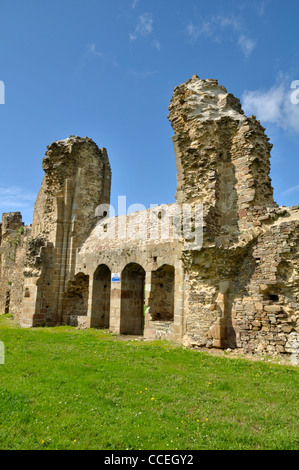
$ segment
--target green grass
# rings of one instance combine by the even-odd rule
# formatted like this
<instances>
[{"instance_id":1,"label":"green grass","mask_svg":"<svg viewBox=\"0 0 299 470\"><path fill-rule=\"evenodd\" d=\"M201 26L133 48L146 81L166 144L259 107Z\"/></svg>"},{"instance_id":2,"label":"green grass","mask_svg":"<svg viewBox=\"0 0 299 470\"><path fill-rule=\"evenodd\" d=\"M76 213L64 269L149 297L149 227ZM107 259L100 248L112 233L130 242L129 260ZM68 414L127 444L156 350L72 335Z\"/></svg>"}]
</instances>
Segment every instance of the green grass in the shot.
<instances>
[{"instance_id":1,"label":"green grass","mask_svg":"<svg viewBox=\"0 0 299 470\"><path fill-rule=\"evenodd\" d=\"M0 449L103 449L107 450L144 449L148 450L235 449L299 449L298 422L298 369L292 366L224 357L182 348L167 342L149 342L121 340L105 331L95 330L79 330L69 327L20 329L13 320L2 314L0 318L0 339L5 345L5 364L0 366Z\"/></svg>"}]
</instances>

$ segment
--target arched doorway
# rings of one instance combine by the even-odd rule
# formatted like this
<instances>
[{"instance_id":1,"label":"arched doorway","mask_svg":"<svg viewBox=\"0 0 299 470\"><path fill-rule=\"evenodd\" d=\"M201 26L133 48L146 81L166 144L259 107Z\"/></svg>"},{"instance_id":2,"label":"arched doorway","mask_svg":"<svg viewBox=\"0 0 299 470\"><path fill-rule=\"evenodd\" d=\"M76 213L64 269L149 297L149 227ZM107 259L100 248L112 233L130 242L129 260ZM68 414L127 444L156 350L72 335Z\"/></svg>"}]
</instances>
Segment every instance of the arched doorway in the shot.
<instances>
[{"instance_id":1,"label":"arched doorway","mask_svg":"<svg viewBox=\"0 0 299 470\"><path fill-rule=\"evenodd\" d=\"M120 333L122 334L143 335L144 323L144 298L145 276L145 270L138 264L134 263L130 263L123 269L121 277L121 308L120 329Z\"/></svg>"},{"instance_id":2,"label":"arched doorway","mask_svg":"<svg viewBox=\"0 0 299 470\"><path fill-rule=\"evenodd\" d=\"M164 265L152 273L152 290L149 301L150 311L153 321L165 321L169 322L174 320L174 290L175 270L173 266L168 265Z\"/></svg>"},{"instance_id":3,"label":"arched doorway","mask_svg":"<svg viewBox=\"0 0 299 470\"><path fill-rule=\"evenodd\" d=\"M88 304L89 280L89 276L81 272L76 275L73 281L69 282L67 291L65 295L63 307L63 322L72 326L78 326L78 316L87 316Z\"/></svg>"},{"instance_id":4,"label":"arched doorway","mask_svg":"<svg viewBox=\"0 0 299 470\"><path fill-rule=\"evenodd\" d=\"M109 328L110 312L110 304L111 282L111 272L107 265L101 264L103 265L99 265L94 274L93 283L92 301L91 322L90 326L100 328L107 329Z\"/></svg>"}]
</instances>

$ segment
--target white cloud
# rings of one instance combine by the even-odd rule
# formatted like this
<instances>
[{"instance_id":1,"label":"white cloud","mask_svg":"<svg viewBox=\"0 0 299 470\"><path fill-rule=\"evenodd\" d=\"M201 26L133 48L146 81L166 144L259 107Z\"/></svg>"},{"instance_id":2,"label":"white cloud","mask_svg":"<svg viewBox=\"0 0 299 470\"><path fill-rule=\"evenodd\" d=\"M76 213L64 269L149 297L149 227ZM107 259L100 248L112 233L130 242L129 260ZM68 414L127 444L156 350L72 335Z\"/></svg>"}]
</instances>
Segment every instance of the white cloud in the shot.
<instances>
[{"instance_id":1,"label":"white cloud","mask_svg":"<svg viewBox=\"0 0 299 470\"><path fill-rule=\"evenodd\" d=\"M242 29L242 25L240 20L234 17L228 16L230 17L221 16L221 15L214 18L214 22L217 24L218 23L221 28L226 29L224 28L229 28L235 30L235 31L239 31Z\"/></svg>"},{"instance_id":2,"label":"white cloud","mask_svg":"<svg viewBox=\"0 0 299 470\"><path fill-rule=\"evenodd\" d=\"M283 103L285 95L285 90L283 85L278 85L280 86L275 86L270 89L266 91L245 91L243 98L243 106L245 113L255 114L260 120L269 122L276 123L281 119L281 115Z\"/></svg>"},{"instance_id":3,"label":"white cloud","mask_svg":"<svg viewBox=\"0 0 299 470\"><path fill-rule=\"evenodd\" d=\"M23 208L31 207L35 201L37 195L32 192L20 187L13 186L11 187L0 187L0 202L1 206L4 210L8 210L12 209L15 210Z\"/></svg>"},{"instance_id":4,"label":"white cloud","mask_svg":"<svg viewBox=\"0 0 299 470\"><path fill-rule=\"evenodd\" d=\"M242 98L243 104L243 108L246 114L255 114L259 120L277 125L285 130L289 130L295 132L299 132L299 104L292 103L291 96L294 91L291 87L291 81L284 79L281 83L273 86L268 90L245 91Z\"/></svg>"},{"instance_id":5,"label":"white cloud","mask_svg":"<svg viewBox=\"0 0 299 470\"><path fill-rule=\"evenodd\" d=\"M139 0L134 0L131 6L133 10L135 8Z\"/></svg>"},{"instance_id":6,"label":"white cloud","mask_svg":"<svg viewBox=\"0 0 299 470\"><path fill-rule=\"evenodd\" d=\"M145 14L139 16L136 27L134 33L130 34L130 39L135 41L138 37L142 36L143 37L148 35L152 33L153 31L153 19L151 14L149 13L143 13Z\"/></svg>"},{"instance_id":7,"label":"white cloud","mask_svg":"<svg viewBox=\"0 0 299 470\"><path fill-rule=\"evenodd\" d=\"M136 35L132 33L129 35L130 40L133 41L137 39L137 35Z\"/></svg>"},{"instance_id":8,"label":"white cloud","mask_svg":"<svg viewBox=\"0 0 299 470\"><path fill-rule=\"evenodd\" d=\"M251 54L254 49L256 45L255 41L254 41L251 39L242 34L241 34L239 38L239 39L238 43L242 50L245 56L247 57Z\"/></svg>"},{"instance_id":9,"label":"white cloud","mask_svg":"<svg viewBox=\"0 0 299 470\"><path fill-rule=\"evenodd\" d=\"M189 37L191 41L196 41L200 33L198 29L193 23L194 22L190 22L187 26L186 28L186 32Z\"/></svg>"},{"instance_id":10,"label":"white cloud","mask_svg":"<svg viewBox=\"0 0 299 470\"><path fill-rule=\"evenodd\" d=\"M155 40L152 42L152 46L155 47L159 52L161 49L161 45L159 41Z\"/></svg>"},{"instance_id":11,"label":"white cloud","mask_svg":"<svg viewBox=\"0 0 299 470\"><path fill-rule=\"evenodd\" d=\"M284 191L279 194L281 195L287 195L292 193L299 192L299 185L297 185L292 187L291 187Z\"/></svg>"},{"instance_id":12,"label":"white cloud","mask_svg":"<svg viewBox=\"0 0 299 470\"><path fill-rule=\"evenodd\" d=\"M99 57L104 57L104 54L102 52L98 51L97 52L96 45L93 43L92 43L88 45L88 52L93 55L95 55Z\"/></svg>"},{"instance_id":13,"label":"white cloud","mask_svg":"<svg viewBox=\"0 0 299 470\"><path fill-rule=\"evenodd\" d=\"M237 43L245 56L245 57L249 57L256 45L255 41L249 37L244 32L244 28L242 24L242 21L234 17L217 15L219 16L211 16L210 18L202 20L201 22L196 24L192 21L187 24L186 31L187 35L192 43L196 42L200 36L206 36L214 42L220 43L222 44L224 39L228 37L228 33L229 31L234 39L237 35Z\"/></svg>"},{"instance_id":14,"label":"white cloud","mask_svg":"<svg viewBox=\"0 0 299 470\"><path fill-rule=\"evenodd\" d=\"M204 35L211 36L213 33L212 23L208 21L203 21L200 25L196 25L192 22L190 22L187 26L186 31L188 36L191 41L192 42L196 42L200 35Z\"/></svg>"},{"instance_id":15,"label":"white cloud","mask_svg":"<svg viewBox=\"0 0 299 470\"><path fill-rule=\"evenodd\" d=\"M261 18L265 13L266 9L271 2L273 0L259 0L256 4L252 4L257 8L258 14Z\"/></svg>"},{"instance_id":16,"label":"white cloud","mask_svg":"<svg viewBox=\"0 0 299 470\"><path fill-rule=\"evenodd\" d=\"M153 33L153 18L151 13L144 13L138 17L137 24L135 29L134 32L129 35L130 41L135 41L141 38L143 38L150 37ZM161 49L161 45L159 41L155 39L151 41L151 42L152 47L156 48L159 52Z\"/></svg>"},{"instance_id":17,"label":"white cloud","mask_svg":"<svg viewBox=\"0 0 299 470\"><path fill-rule=\"evenodd\" d=\"M117 66L118 64L116 59L113 55L108 53L104 53L98 50L95 44L96 43L90 43L87 47L87 56L92 56L100 58L105 63L110 65Z\"/></svg>"}]
</instances>

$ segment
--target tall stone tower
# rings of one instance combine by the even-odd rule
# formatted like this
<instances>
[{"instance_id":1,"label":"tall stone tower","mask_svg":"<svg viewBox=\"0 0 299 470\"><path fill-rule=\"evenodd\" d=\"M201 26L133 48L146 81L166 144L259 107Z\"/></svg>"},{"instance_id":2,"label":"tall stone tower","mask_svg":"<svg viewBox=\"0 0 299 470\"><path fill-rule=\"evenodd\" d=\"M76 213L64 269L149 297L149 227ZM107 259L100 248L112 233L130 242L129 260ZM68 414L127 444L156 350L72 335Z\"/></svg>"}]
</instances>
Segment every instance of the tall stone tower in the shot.
<instances>
[{"instance_id":1,"label":"tall stone tower","mask_svg":"<svg viewBox=\"0 0 299 470\"><path fill-rule=\"evenodd\" d=\"M204 224L206 228L206 239L220 244L237 242L241 232L253 227L257 216L270 207L276 207L273 197L273 191L269 175L270 169L270 151L272 146L264 132L265 130L254 116L246 117L241 108L240 101L231 94L214 79L201 80L195 75L185 83L175 88L169 108L169 119L175 132L173 139L177 168L177 189L176 198L178 203L202 203L204 207Z\"/></svg>"},{"instance_id":2,"label":"tall stone tower","mask_svg":"<svg viewBox=\"0 0 299 470\"><path fill-rule=\"evenodd\" d=\"M190 251L186 243L183 250L186 278L184 308L186 334L184 343L218 347L235 347L248 341L248 320L249 311L255 314L256 305L264 299L255 280L263 268L263 278L269 277L269 266L262 267L261 254L256 248L263 233L267 233L269 226L283 214L274 201L270 175L270 153L272 146L256 116L245 117L239 101L214 79L201 80L196 76L175 88L169 107L169 118L175 133L173 139L177 168L177 191L176 196L178 203L203 204L203 245L200 251ZM251 303L249 307L248 299L251 295Z\"/></svg>"},{"instance_id":3,"label":"tall stone tower","mask_svg":"<svg viewBox=\"0 0 299 470\"><path fill-rule=\"evenodd\" d=\"M95 214L98 204L110 204L111 171L106 149L100 149L91 139L72 136L65 140L55 142L50 145L43 160L44 178L35 204L32 227L32 237L28 247L25 271L24 295L21 322L22 326L35 326L49 324L59 324L67 321L64 315L64 299L68 284L73 279L77 253L96 222Z\"/></svg>"}]
</instances>

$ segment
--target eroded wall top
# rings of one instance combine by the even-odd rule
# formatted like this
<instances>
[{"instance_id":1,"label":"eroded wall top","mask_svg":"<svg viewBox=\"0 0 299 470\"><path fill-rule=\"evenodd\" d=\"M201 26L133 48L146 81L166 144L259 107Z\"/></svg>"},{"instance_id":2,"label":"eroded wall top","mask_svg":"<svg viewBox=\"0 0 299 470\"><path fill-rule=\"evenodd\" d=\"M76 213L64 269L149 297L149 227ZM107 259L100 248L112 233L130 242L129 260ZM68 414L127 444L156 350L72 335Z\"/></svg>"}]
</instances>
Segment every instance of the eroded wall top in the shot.
<instances>
[{"instance_id":1,"label":"eroded wall top","mask_svg":"<svg viewBox=\"0 0 299 470\"><path fill-rule=\"evenodd\" d=\"M246 117L239 101L214 79L201 80L196 75L185 83L175 88L170 104L168 117L175 132L173 139L177 168L177 191L176 198L179 203L200 203L204 204L205 223L212 239L229 235L232 241L237 239L242 230L253 227L258 216L277 206L273 199L273 190L270 177L270 152L272 147L261 124L254 116Z\"/></svg>"},{"instance_id":2,"label":"eroded wall top","mask_svg":"<svg viewBox=\"0 0 299 470\"><path fill-rule=\"evenodd\" d=\"M32 227L32 237L41 236L54 243L57 230L57 223L72 224L71 231L76 232L77 246L85 240L95 222L94 218L96 207L100 204L110 204L111 171L106 149L100 149L91 139L72 136L67 139L53 142L49 147L43 160L44 178L35 204Z\"/></svg>"}]
</instances>

